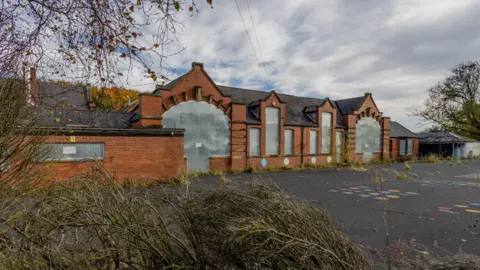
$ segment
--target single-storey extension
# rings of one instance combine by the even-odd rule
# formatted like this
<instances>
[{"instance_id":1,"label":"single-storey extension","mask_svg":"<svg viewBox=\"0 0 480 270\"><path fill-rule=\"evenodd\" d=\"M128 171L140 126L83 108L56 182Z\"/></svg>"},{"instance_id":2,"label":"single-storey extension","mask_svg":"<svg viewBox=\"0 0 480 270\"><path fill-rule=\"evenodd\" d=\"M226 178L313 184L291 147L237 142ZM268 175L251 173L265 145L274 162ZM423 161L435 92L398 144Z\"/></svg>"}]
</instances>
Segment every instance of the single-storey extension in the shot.
<instances>
[{"instance_id":1,"label":"single-storey extension","mask_svg":"<svg viewBox=\"0 0 480 270\"><path fill-rule=\"evenodd\" d=\"M476 157L480 156L480 142L470 138L468 138L452 132L422 132L417 134L420 140L419 153L420 156L426 156L430 154L434 154L443 157L463 158L472 157Z\"/></svg>"},{"instance_id":2,"label":"single-storey extension","mask_svg":"<svg viewBox=\"0 0 480 270\"><path fill-rule=\"evenodd\" d=\"M390 150L392 159L408 159L412 157L417 157L419 152L419 140L417 135L397 122L391 120Z\"/></svg>"}]
</instances>

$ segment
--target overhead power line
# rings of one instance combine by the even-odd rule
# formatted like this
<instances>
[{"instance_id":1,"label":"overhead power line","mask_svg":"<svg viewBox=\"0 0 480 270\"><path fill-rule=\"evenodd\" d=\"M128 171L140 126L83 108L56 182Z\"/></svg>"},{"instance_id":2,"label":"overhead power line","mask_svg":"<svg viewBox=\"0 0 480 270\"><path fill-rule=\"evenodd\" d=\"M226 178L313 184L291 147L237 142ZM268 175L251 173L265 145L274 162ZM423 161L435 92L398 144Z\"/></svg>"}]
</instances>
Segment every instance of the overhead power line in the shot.
<instances>
[{"instance_id":1,"label":"overhead power line","mask_svg":"<svg viewBox=\"0 0 480 270\"><path fill-rule=\"evenodd\" d=\"M263 53L259 41L255 25L248 0L246 0L247 5L251 21L254 32L255 38L259 49L261 61L263 65L262 66L263 68L265 63L264 60Z\"/></svg>"},{"instance_id":2,"label":"overhead power line","mask_svg":"<svg viewBox=\"0 0 480 270\"><path fill-rule=\"evenodd\" d=\"M243 17L238 4L237 0L234 0L238 11L241 18L242 22L244 26L245 32L252 48L258 67L259 67L262 74L263 79L265 80L265 78L262 66L260 65L258 57L256 52L252 41L249 34Z\"/></svg>"}]
</instances>

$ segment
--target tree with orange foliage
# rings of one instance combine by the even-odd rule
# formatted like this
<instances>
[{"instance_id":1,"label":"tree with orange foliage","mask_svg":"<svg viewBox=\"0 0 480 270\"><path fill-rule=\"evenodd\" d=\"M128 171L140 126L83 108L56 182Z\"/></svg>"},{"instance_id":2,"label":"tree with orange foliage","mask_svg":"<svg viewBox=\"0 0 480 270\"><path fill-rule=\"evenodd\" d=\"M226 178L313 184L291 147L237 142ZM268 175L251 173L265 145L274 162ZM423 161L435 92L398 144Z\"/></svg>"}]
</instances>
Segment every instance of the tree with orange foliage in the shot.
<instances>
[{"instance_id":1,"label":"tree with orange foliage","mask_svg":"<svg viewBox=\"0 0 480 270\"><path fill-rule=\"evenodd\" d=\"M121 111L126 107L132 102L138 99L139 95L139 92L135 90L117 87L106 88L100 89L96 87L92 87L92 95L93 101L95 105L96 110L103 111Z\"/></svg>"}]
</instances>

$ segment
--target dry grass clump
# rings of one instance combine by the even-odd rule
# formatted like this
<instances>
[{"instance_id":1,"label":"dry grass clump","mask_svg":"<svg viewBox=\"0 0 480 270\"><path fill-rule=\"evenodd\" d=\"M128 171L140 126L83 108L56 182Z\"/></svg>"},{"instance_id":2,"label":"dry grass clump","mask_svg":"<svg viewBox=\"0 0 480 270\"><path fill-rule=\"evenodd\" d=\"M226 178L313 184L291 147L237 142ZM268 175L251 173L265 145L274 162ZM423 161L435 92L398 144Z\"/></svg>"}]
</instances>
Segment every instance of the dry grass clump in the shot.
<instances>
[{"instance_id":1,"label":"dry grass clump","mask_svg":"<svg viewBox=\"0 0 480 270\"><path fill-rule=\"evenodd\" d=\"M433 153L431 153L429 154L423 158L423 161L427 163L437 163L441 161L439 160L441 160L439 156Z\"/></svg>"},{"instance_id":2,"label":"dry grass clump","mask_svg":"<svg viewBox=\"0 0 480 270\"><path fill-rule=\"evenodd\" d=\"M32 196L14 201L2 219L0 269L158 269L175 268L208 269L361 269L369 267L369 260L366 254L345 235L335 228L327 212L308 203L296 201L276 187L258 183L242 188L224 185L214 190L190 191L186 194L181 187L166 187L160 191L141 187L117 185L110 179L87 177L75 179L70 183L44 190Z\"/></svg>"}]
</instances>

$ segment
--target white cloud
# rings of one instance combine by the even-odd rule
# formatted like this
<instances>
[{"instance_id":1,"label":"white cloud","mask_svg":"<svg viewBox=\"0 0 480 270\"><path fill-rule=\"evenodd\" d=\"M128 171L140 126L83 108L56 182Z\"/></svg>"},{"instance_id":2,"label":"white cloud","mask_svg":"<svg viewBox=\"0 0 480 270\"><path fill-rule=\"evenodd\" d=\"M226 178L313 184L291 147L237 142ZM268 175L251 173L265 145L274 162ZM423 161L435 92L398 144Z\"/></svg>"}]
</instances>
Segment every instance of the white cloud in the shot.
<instances>
[{"instance_id":1,"label":"white cloud","mask_svg":"<svg viewBox=\"0 0 480 270\"><path fill-rule=\"evenodd\" d=\"M178 35L179 41L168 49L171 53L185 47L185 51L167 59L172 68L189 69L192 61L204 62L208 73L220 84L236 84L240 87L259 89L264 87L263 78L278 91L298 95L328 96L337 99L362 95L366 92L372 92L377 104L384 113L415 131L422 129L420 120L407 115L413 108L420 107L427 96L427 89L443 78L452 66L466 60L477 60L480 53L477 48L480 38L476 14L480 12L480 6L477 1L423 0L369 0L354 2L346 0L315 1L311 0L294 1L286 0L269 1L265 0L249 1L257 33L256 38L245 0L237 0L259 60L267 62L263 71L259 68L234 1L214 1L214 9L210 9L202 0L196 0L201 13L192 16L184 12L179 19L184 22L184 29ZM142 84L140 71L134 71L129 84ZM154 89L153 83L147 86L141 86L142 91ZM168 75L173 75L172 71L166 70Z\"/></svg>"}]
</instances>

